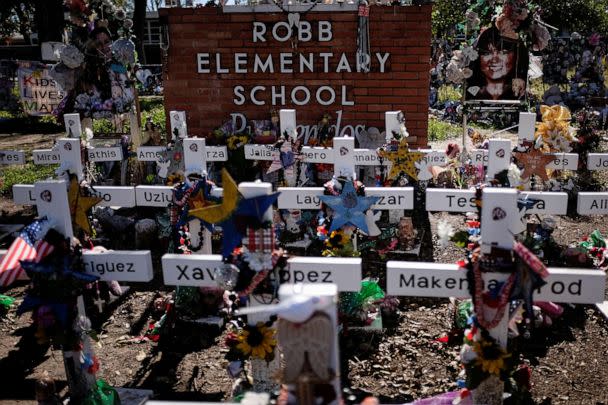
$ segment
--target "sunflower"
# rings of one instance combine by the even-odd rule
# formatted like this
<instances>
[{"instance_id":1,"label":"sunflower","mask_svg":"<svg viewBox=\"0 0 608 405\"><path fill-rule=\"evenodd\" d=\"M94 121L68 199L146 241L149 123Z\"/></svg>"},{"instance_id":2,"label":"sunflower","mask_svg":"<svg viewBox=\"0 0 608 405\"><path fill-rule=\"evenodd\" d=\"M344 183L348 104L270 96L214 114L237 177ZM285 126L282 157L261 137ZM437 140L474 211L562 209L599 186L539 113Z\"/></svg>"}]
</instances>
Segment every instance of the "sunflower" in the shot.
<instances>
[{"instance_id":1,"label":"sunflower","mask_svg":"<svg viewBox=\"0 0 608 405\"><path fill-rule=\"evenodd\" d=\"M249 356L260 359L264 359L272 353L277 343L274 337L276 332L275 329L267 327L263 322L259 322L254 326L247 326L241 330L237 338L239 342L236 346L237 349L242 352L245 356Z\"/></svg>"},{"instance_id":2,"label":"sunflower","mask_svg":"<svg viewBox=\"0 0 608 405\"><path fill-rule=\"evenodd\" d=\"M340 230L336 230L332 231L328 239L324 242L327 248L332 249L339 249L344 247L351 239L346 235L344 231Z\"/></svg>"},{"instance_id":3,"label":"sunflower","mask_svg":"<svg viewBox=\"0 0 608 405\"><path fill-rule=\"evenodd\" d=\"M473 351L477 354L476 365L481 367L482 371L492 374L499 375L501 370L505 368L505 359L511 356L494 341L483 340L481 341L477 341L473 343Z\"/></svg>"}]
</instances>

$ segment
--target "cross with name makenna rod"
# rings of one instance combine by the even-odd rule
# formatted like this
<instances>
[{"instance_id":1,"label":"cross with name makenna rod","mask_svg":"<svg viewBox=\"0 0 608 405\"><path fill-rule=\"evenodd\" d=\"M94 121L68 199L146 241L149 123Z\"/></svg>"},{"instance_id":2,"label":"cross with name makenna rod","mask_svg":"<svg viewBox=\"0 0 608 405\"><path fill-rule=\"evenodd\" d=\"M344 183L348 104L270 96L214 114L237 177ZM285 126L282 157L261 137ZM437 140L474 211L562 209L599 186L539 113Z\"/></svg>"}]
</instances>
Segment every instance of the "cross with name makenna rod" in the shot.
<instances>
[{"instance_id":1,"label":"cross with name makenna rod","mask_svg":"<svg viewBox=\"0 0 608 405\"><path fill-rule=\"evenodd\" d=\"M424 263L412 262L388 261L387 266L387 295L446 298L451 297L470 298L468 280L466 271L455 264ZM481 253L490 253L493 247L511 250L515 244L511 229L519 219L517 204L517 191L513 189L485 188L483 192L483 206L481 222ZM605 274L599 270L550 268L545 285L535 291L535 299L546 301L569 303L596 303L604 300ZM507 346L509 314L506 310L504 315L495 326L489 329L489 333L503 349ZM509 273L485 272L482 276L484 290L508 280ZM497 391L501 394L488 401L490 405L502 403L503 381L499 381L500 386L489 388L486 384L482 390ZM486 320L496 316L497 310L484 305L483 311ZM473 400L484 397L487 402L488 392L473 392Z\"/></svg>"}]
</instances>

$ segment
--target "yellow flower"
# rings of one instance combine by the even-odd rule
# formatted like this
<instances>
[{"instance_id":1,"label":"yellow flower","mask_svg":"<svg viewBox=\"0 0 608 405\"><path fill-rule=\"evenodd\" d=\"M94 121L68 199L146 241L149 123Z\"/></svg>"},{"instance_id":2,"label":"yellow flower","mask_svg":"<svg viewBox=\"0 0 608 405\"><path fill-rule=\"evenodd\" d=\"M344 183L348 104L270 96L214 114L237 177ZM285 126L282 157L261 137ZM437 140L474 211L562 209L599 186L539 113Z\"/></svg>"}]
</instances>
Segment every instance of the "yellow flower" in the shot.
<instances>
[{"instance_id":1,"label":"yellow flower","mask_svg":"<svg viewBox=\"0 0 608 405\"><path fill-rule=\"evenodd\" d=\"M242 352L245 356L249 356L260 359L265 359L267 355L272 353L277 342L274 336L276 332L275 330L266 326L263 322L259 322L256 326L245 327L239 334L237 338L239 342L236 346L237 349Z\"/></svg>"},{"instance_id":2,"label":"yellow flower","mask_svg":"<svg viewBox=\"0 0 608 405\"><path fill-rule=\"evenodd\" d=\"M552 106L542 105L541 110L542 121L547 122L564 121L569 122L571 119L571 115L569 109L565 107L560 105L556 105Z\"/></svg>"},{"instance_id":3,"label":"yellow flower","mask_svg":"<svg viewBox=\"0 0 608 405\"><path fill-rule=\"evenodd\" d=\"M501 370L505 368L505 359L511 356L495 342L483 340L482 341L473 342L473 351L477 354L476 365L481 366L483 372L491 374L499 375Z\"/></svg>"},{"instance_id":4,"label":"yellow flower","mask_svg":"<svg viewBox=\"0 0 608 405\"><path fill-rule=\"evenodd\" d=\"M571 150L570 143L577 140L576 139L570 126L571 115L569 110L565 107L558 105L549 107L545 105L541 106L542 122L536 124L535 139L535 147L545 153L552 152L568 152Z\"/></svg>"}]
</instances>

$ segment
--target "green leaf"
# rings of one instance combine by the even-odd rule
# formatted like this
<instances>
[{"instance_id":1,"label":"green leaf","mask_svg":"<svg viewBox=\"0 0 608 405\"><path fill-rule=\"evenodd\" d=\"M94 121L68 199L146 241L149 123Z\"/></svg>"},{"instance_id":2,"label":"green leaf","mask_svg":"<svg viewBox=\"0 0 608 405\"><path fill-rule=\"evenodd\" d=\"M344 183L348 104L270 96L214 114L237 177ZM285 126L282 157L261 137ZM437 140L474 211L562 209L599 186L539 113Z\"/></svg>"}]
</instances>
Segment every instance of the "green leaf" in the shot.
<instances>
[{"instance_id":1,"label":"green leaf","mask_svg":"<svg viewBox=\"0 0 608 405\"><path fill-rule=\"evenodd\" d=\"M459 248L463 248L468 244L469 240L469 235L467 231L459 231L454 234L450 240L456 244Z\"/></svg>"}]
</instances>

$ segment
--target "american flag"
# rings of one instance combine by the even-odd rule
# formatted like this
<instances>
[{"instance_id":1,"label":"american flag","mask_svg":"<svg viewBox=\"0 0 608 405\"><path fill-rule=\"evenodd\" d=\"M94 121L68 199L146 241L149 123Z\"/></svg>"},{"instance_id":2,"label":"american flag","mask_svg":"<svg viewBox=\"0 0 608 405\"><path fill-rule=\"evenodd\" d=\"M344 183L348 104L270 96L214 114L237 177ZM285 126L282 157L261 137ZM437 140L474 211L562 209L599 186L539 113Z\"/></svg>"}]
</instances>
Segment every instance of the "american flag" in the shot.
<instances>
[{"instance_id":1,"label":"american flag","mask_svg":"<svg viewBox=\"0 0 608 405\"><path fill-rule=\"evenodd\" d=\"M48 221L45 219L37 220L23 229L19 236L13 242L0 262L0 287L6 287L12 284L19 276L23 271L20 261L32 261L39 262L53 250L53 246L42 239L46 233Z\"/></svg>"}]
</instances>

